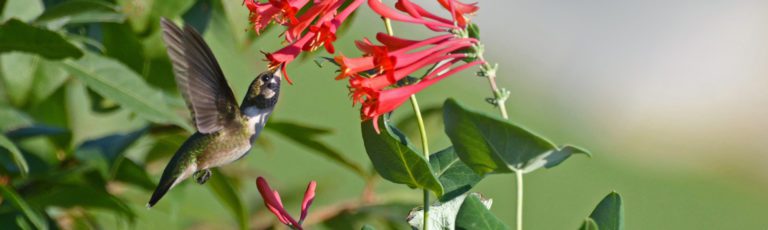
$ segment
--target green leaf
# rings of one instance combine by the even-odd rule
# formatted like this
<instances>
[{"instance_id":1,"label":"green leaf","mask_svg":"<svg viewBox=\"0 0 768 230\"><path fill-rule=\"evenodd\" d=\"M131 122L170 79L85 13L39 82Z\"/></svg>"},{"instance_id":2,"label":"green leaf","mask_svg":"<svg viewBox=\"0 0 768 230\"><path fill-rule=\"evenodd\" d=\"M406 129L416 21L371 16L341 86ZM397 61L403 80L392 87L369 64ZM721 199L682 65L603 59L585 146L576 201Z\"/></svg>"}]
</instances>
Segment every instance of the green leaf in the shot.
<instances>
[{"instance_id":1,"label":"green leaf","mask_svg":"<svg viewBox=\"0 0 768 230\"><path fill-rule=\"evenodd\" d=\"M362 226L361 229L362 230L375 230L375 228L373 226L366 224Z\"/></svg>"},{"instance_id":2,"label":"green leaf","mask_svg":"<svg viewBox=\"0 0 768 230\"><path fill-rule=\"evenodd\" d=\"M215 169L211 169L212 174L207 183L212 191L218 198L232 213L236 218L240 229L248 229L248 216L245 207L244 207L236 189L232 184L230 179L226 175Z\"/></svg>"},{"instance_id":3,"label":"green leaf","mask_svg":"<svg viewBox=\"0 0 768 230\"><path fill-rule=\"evenodd\" d=\"M0 135L0 146L8 151L11 155L11 157L21 173L22 177L26 177L29 172L29 167L25 159L22 154L16 146L4 135Z\"/></svg>"},{"instance_id":4,"label":"green leaf","mask_svg":"<svg viewBox=\"0 0 768 230\"><path fill-rule=\"evenodd\" d=\"M31 125L33 126L19 128L8 131L6 134L8 138L18 140L22 140L28 138L36 137L41 136L50 136L63 134L68 131L65 129L43 125Z\"/></svg>"},{"instance_id":5,"label":"green leaf","mask_svg":"<svg viewBox=\"0 0 768 230\"><path fill-rule=\"evenodd\" d=\"M61 59L70 57L79 58L83 56L83 52L75 46L67 41L59 34L55 32L30 25L15 19L10 19L0 26L0 53L14 51L18 51L37 54L49 59Z\"/></svg>"},{"instance_id":6,"label":"green leaf","mask_svg":"<svg viewBox=\"0 0 768 230\"><path fill-rule=\"evenodd\" d=\"M330 130L289 122L271 120L266 127L269 130L274 131L302 146L306 147L315 151L363 177L368 176L361 166L347 158L339 152L326 144L318 140L319 136L331 133Z\"/></svg>"},{"instance_id":7,"label":"green leaf","mask_svg":"<svg viewBox=\"0 0 768 230\"><path fill-rule=\"evenodd\" d=\"M145 62L144 58L143 45L128 23L117 24L115 23L100 23L103 39L102 43L105 49L105 54L119 61L137 73L143 73L145 69L143 69ZM173 79L169 76L165 76L167 77Z\"/></svg>"},{"instance_id":8,"label":"green leaf","mask_svg":"<svg viewBox=\"0 0 768 230\"><path fill-rule=\"evenodd\" d=\"M172 123L191 131L192 127L180 117L173 112L165 102L161 91L152 88L137 75L125 66L120 63L110 59L93 54L87 53L83 58L77 61L65 61L62 65L72 74L76 76L90 88L105 97L118 103L125 108L130 110L142 117L153 122L164 123Z\"/></svg>"},{"instance_id":9,"label":"green leaf","mask_svg":"<svg viewBox=\"0 0 768 230\"><path fill-rule=\"evenodd\" d=\"M599 228L596 222L592 219L591 218L587 218L579 229L582 230L599 230Z\"/></svg>"},{"instance_id":10,"label":"green leaf","mask_svg":"<svg viewBox=\"0 0 768 230\"><path fill-rule=\"evenodd\" d=\"M22 211L29 221L34 225L36 229L48 229L48 226L46 222L44 217L39 213L33 209L31 207L22 197L11 188L6 185L0 185L0 191L2 194L3 200L6 200L10 202Z\"/></svg>"},{"instance_id":11,"label":"green leaf","mask_svg":"<svg viewBox=\"0 0 768 230\"><path fill-rule=\"evenodd\" d=\"M518 126L497 118L465 109L452 99L448 99L444 104L444 112L445 132L449 137L459 157L476 172L481 174L488 173L506 173L513 172L528 173L542 167L550 168L557 165L575 153L591 154L587 151L573 146L557 147L549 141L525 129Z\"/></svg>"},{"instance_id":12,"label":"green leaf","mask_svg":"<svg viewBox=\"0 0 768 230\"><path fill-rule=\"evenodd\" d=\"M591 229L612 230L624 230L624 213L621 196L615 192L611 192L601 201L590 215L589 219L584 224L582 227L589 225L587 222L592 221L598 227Z\"/></svg>"},{"instance_id":13,"label":"green leaf","mask_svg":"<svg viewBox=\"0 0 768 230\"><path fill-rule=\"evenodd\" d=\"M486 230L495 229L503 230L506 229L511 229L505 223L491 213L489 209L491 204L486 205L482 202L479 195L470 195L463 202L456 217L456 229L488 229Z\"/></svg>"},{"instance_id":14,"label":"green leaf","mask_svg":"<svg viewBox=\"0 0 768 230\"><path fill-rule=\"evenodd\" d=\"M35 72L33 81L30 101L32 106L36 105L44 101L50 97L70 79L69 75L57 65L47 60L41 60L38 64L37 72Z\"/></svg>"},{"instance_id":15,"label":"green leaf","mask_svg":"<svg viewBox=\"0 0 768 230\"><path fill-rule=\"evenodd\" d=\"M211 19L213 6L211 0L196 0L194 5L185 12L182 16L184 20L185 24L190 25L202 34L205 32Z\"/></svg>"},{"instance_id":16,"label":"green leaf","mask_svg":"<svg viewBox=\"0 0 768 230\"><path fill-rule=\"evenodd\" d=\"M444 189L444 195L439 199L442 201L446 201L451 200L458 196L463 194L470 190L474 185L484 178L484 176L478 175L470 168L460 160L452 147L450 147L430 155L429 162Z\"/></svg>"},{"instance_id":17,"label":"green leaf","mask_svg":"<svg viewBox=\"0 0 768 230\"><path fill-rule=\"evenodd\" d=\"M14 52L1 55L2 63L0 67L2 71L2 82L5 89L3 94L6 94L9 101L13 105L18 108L23 108L30 101L30 92L33 87L35 79L35 73L37 72L41 57L26 53Z\"/></svg>"},{"instance_id":18,"label":"green leaf","mask_svg":"<svg viewBox=\"0 0 768 230\"><path fill-rule=\"evenodd\" d=\"M110 194L106 190L99 188L99 189L83 184L59 184L53 188L29 197L28 202L33 205L41 207L48 206L54 206L66 208L75 207L97 208L101 209L110 210L122 215L132 221L136 216L129 206L118 198Z\"/></svg>"},{"instance_id":19,"label":"green leaf","mask_svg":"<svg viewBox=\"0 0 768 230\"><path fill-rule=\"evenodd\" d=\"M416 151L406 136L394 127L390 126L384 117L379 124L381 134L377 133L374 127L373 120L369 120L361 123L362 134L366 151L376 170L383 178L395 183L408 185L413 188L425 188L434 192L438 196L442 196L443 192L443 188L433 172L424 156Z\"/></svg>"},{"instance_id":20,"label":"green leaf","mask_svg":"<svg viewBox=\"0 0 768 230\"><path fill-rule=\"evenodd\" d=\"M144 167L130 159L124 158L115 166L116 170L115 179L121 181L135 185L136 185L146 190L151 191L155 188L155 184L148 174Z\"/></svg>"},{"instance_id":21,"label":"green leaf","mask_svg":"<svg viewBox=\"0 0 768 230\"><path fill-rule=\"evenodd\" d=\"M429 219L429 225L428 229L455 229L456 225L457 215L462 205L468 197L479 197L479 194L475 193L469 194L461 194L449 200L435 203L430 206ZM406 219L413 229L423 229L423 208L419 207L409 213ZM488 199L481 199L482 205L487 208L491 208L492 200Z\"/></svg>"},{"instance_id":22,"label":"green leaf","mask_svg":"<svg viewBox=\"0 0 768 230\"><path fill-rule=\"evenodd\" d=\"M77 150L96 150L108 160L113 165L117 160L123 156L123 154L127 148L147 132L147 128L143 128L126 134L115 134L106 136L99 138L86 141L79 146Z\"/></svg>"},{"instance_id":23,"label":"green leaf","mask_svg":"<svg viewBox=\"0 0 768 230\"><path fill-rule=\"evenodd\" d=\"M121 13L117 6L111 3L103 1L85 0L73 0L63 2L45 10L35 21L37 23L50 23L55 21L58 25L67 24L90 23L101 22L115 22L119 23L125 21L126 16Z\"/></svg>"}]
</instances>

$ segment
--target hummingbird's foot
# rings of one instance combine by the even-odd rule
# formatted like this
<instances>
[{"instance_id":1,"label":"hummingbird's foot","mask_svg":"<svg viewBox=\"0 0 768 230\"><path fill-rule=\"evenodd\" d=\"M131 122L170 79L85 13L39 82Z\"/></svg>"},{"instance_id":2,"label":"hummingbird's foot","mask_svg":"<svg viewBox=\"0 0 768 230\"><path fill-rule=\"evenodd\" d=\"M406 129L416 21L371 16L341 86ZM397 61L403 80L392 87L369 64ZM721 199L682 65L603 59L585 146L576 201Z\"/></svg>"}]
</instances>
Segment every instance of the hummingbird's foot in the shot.
<instances>
[{"instance_id":1,"label":"hummingbird's foot","mask_svg":"<svg viewBox=\"0 0 768 230\"><path fill-rule=\"evenodd\" d=\"M206 183L212 174L212 173L209 168L204 170L202 170L195 173L196 181L197 183L202 185L202 184Z\"/></svg>"}]
</instances>

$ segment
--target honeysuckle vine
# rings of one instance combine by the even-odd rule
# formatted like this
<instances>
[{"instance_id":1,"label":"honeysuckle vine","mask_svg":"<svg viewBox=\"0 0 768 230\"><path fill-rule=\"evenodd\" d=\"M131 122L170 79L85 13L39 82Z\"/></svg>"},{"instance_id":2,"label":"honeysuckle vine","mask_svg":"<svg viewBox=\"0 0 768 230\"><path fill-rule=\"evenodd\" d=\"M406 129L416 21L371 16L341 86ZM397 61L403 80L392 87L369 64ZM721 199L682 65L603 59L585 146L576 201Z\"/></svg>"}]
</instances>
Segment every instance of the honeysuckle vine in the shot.
<instances>
[{"instance_id":1,"label":"honeysuckle vine","mask_svg":"<svg viewBox=\"0 0 768 230\"><path fill-rule=\"evenodd\" d=\"M488 62L484 56L484 46L479 39L479 27L471 22L471 16L479 11L478 3L464 3L457 0L437 0L443 11L431 11L420 5L408 0L397 0L393 8L380 0L354 0L350 1L336 0L271 0L264 2L246 0L245 4L249 10L254 31L258 33L272 22L286 27L282 35L287 46L265 55L269 68L281 68L287 78L286 65L291 62L302 52L315 50L322 46L330 54L335 53L336 32L344 21L364 3L375 13L383 19L386 32L376 33L374 42L365 37L355 42L355 46L363 55L356 57L339 54L332 59L339 67L339 73L335 80L348 80L349 92L353 105L360 104L361 121L371 121L377 133L380 129L378 119L394 111L407 101L410 101L418 124L424 158L428 163L430 156L428 139L421 112L415 95L423 90L448 77L473 67L480 66L476 76L487 78L492 96L485 100L499 109L501 118L508 119L505 104L510 92L497 86L496 80L498 65ZM391 20L428 28L433 34L429 38L419 40L394 35ZM523 201L523 189L522 172L515 172L517 188L517 229L522 229ZM424 187L422 230L429 227L430 191ZM417 72L426 69L426 73L419 77L412 76Z\"/></svg>"}]
</instances>

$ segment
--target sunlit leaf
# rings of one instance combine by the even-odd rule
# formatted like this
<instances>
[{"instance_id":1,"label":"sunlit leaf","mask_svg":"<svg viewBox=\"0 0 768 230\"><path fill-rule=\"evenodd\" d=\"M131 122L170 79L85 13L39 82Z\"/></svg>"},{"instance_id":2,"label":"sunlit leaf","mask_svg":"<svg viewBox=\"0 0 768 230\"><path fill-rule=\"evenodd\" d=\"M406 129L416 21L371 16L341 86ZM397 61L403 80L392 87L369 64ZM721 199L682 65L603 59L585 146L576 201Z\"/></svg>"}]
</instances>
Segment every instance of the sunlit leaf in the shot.
<instances>
[{"instance_id":1,"label":"sunlit leaf","mask_svg":"<svg viewBox=\"0 0 768 230\"><path fill-rule=\"evenodd\" d=\"M483 114L465 109L454 100L449 98L444 104L444 114L445 130L452 142L457 153L462 160L477 173L506 173L513 172L528 173L542 167L550 168L557 165L575 153L590 154L585 150L571 146L557 147L549 141L525 129L503 120Z\"/></svg>"},{"instance_id":2,"label":"sunlit leaf","mask_svg":"<svg viewBox=\"0 0 768 230\"><path fill-rule=\"evenodd\" d=\"M139 76L123 65L116 61L93 54L88 53L81 59L77 61L65 61L62 65L72 74L76 76L85 83L89 87L105 97L115 101L125 108L129 109L140 116L151 121L162 123L173 123L188 130L192 130L191 126L179 116L170 109L163 99L162 93L146 84Z\"/></svg>"},{"instance_id":3,"label":"sunlit leaf","mask_svg":"<svg viewBox=\"0 0 768 230\"><path fill-rule=\"evenodd\" d=\"M456 229L465 230L481 229L494 230L502 230L511 229L506 224L490 212L490 202L486 204L479 195L469 195L464 201L459 209L458 213L456 216Z\"/></svg>"},{"instance_id":4,"label":"sunlit leaf","mask_svg":"<svg viewBox=\"0 0 768 230\"><path fill-rule=\"evenodd\" d=\"M27 24L16 19L11 19L0 25L0 53L14 51L18 51L37 54L49 59L61 59L71 57L78 58L83 56L83 52L75 46L63 38L60 34L46 29L40 28Z\"/></svg>"},{"instance_id":5,"label":"sunlit leaf","mask_svg":"<svg viewBox=\"0 0 768 230\"><path fill-rule=\"evenodd\" d=\"M332 132L329 130L298 124L294 122L290 122L276 121L272 120L266 127L266 129L276 132L300 145L306 147L339 164L365 178L367 175L361 166L347 158L339 152L326 144L319 140L319 136Z\"/></svg>"},{"instance_id":6,"label":"sunlit leaf","mask_svg":"<svg viewBox=\"0 0 768 230\"><path fill-rule=\"evenodd\" d=\"M48 226L46 222L44 217L38 212L31 207L22 197L11 188L6 185L0 185L0 192L2 192L3 201L7 200L22 211L26 217L32 224L35 228L40 229L48 229Z\"/></svg>"},{"instance_id":7,"label":"sunlit leaf","mask_svg":"<svg viewBox=\"0 0 768 230\"><path fill-rule=\"evenodd\" d=\"M57 65L52 63L52 61L44 60L40 60L37 70L34 75L31 95L31 104L34 105L42 102L50 97L65 84L69 77L65 71Z\"/></svg>"},{"instance_id":8,"label":"sunlit leaf","mask_svg":"<svg viewBox=\"0 0 768 230\"><path fill-rule=\"evenodd\" d=\"M26 114L21 111L17 110L17 109L7 105L0 105L0 120L4 122L0 122L0 130L5 131L15 129L21 127L29 126L33 124L33 119Z\"/></svg>"},{"instance_id":9,"label":"sunlit leaf","mask_svg":"<svg viewBox=\"0 0 768 230\"><path fill-rule=\"evenodd\" d=\"M455 229L456 225L456 218L460 208L468 196L480 196L477 194L474 193L470 194L461 194L449 200L435 203L430 206L428 226L428 229ZM408 215L406 219L413 229L423 229L423 209L420 207L411 211ZM489 199L483 199L482 202L485 207L489 208L493 201Z\"/></svg>"},{"instance_id":10,"label":"sunlit leaf","mask_svg":"<svg viewBox=\"0 0 768 230\"><path fill-rule=\"evenodd\" d=\"M229 178L220 171L212 168L212 174L207 183L212 191L218 198L229 210L235 216L240 229L248 229L248 217L247 212L240 198L236 189L232 184Z\"/></svg>"},{"instance_id":11,"label":"sunlit leaf","mask_svg":"<svg viewBox=\"0 0 768 230\"><path fill-rule=\"evenodd\" d=\"M87 0L73 0L63 2L45 10L35 21L37 23L44 23L55 22L59 24L94 23L95 22L123 22L126 18L114 4L105 1Z\"/></svg>"},{"instance_id":12,"label":"sunlit leaf","mask_svg":"<svg viewBox=\"0 0 768 230\"><path fill-rule=\"evenodd\" d=\"M589 229L612 230L624 230L624 211L621 196L615 192L611 192L604 198L599 203L582 226L582 229ZM596 228L595 228L591 225L596 225Z\"/></svg>"},{"instance_id":13,"label":"sunlit leaf","mask_svg":"<svg viewBox=\"0 0 768 230\"><path fill-rule=\"evenodd\" d=\"M434 192L438 196L442 196L443 192L443 188L433 172L424 156L415 150L407 137L383 119L379 119L380 121L379 126L381 133L377 133L372 120L365 121L361 123L362 133L366 151L377 172L384 178L395 183L408 185L413 188L425 188Z\"/></svg>"},{"instance_id":14,"label":"sunlit leaf","mask_svg":"<svg viewBox=\"0 0 768 230\"><path fill-rule=\"evenodd\" d=\"M29 167L24 157L15 144L8 139L5 135L0 135L0 147L4 148L11 156L16 166L18 167L22 177L26 177L29 172Z\"/></svg>"},{"instance_id":15,"label":"sunlit leaf","mask_svg":"<svg viewBox=\"0 0 768 230\"><path fill-rule=\"evenodd\" d=\"M30 93L33 87L35 77L41 58L37 55L26 53L15 52L13 53L7 53L0 56L0 62L2 62L0 69L2 72L2 82L4 87L6 88L4 94L6 94L10 103L17 107L24 107L30 100Z\"/></svg>"},{"instance_id":16,"label":"sunlit leaf","mask_svg":"<svg viewBox=\"0 0 768 230\"><path fill-rule=\"evenodd\" d=\"M431 155L429 162L444 189L444 193L440 200L445 201L451 200L460 195L468 191L485 176L478 175L470 168L459 159L452 146Z\"/></svg>"}]
</instances>

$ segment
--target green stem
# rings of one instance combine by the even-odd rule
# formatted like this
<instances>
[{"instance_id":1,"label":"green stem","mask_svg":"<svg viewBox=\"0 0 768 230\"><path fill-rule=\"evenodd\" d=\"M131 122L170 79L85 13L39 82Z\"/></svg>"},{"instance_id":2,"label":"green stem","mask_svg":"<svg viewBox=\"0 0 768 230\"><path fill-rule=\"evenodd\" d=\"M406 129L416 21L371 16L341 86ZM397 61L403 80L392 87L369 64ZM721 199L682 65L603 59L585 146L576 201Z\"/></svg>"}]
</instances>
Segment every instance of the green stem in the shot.
<instances>
[{"instance_id":1,"label":"green stem","mask_svg":"<svg viewBox=\"0 0 768 230\"><path fill-rule=\"evenodd\" d=\"M423 153L426 161L429 162L429 153L428 141L425 127L423 119L418 102L415 95L411 95L410 100L412 107L415 113L420 133L422 148ZM423 217L422 230L428 230L429 211L430 205L430 195L429 190L425 188L423 191ZM392 27L391 22L388 18L382 16L388 35L393 35L393 31Z\"/></svg>"},{"instance_id":2,"label":"green stem","mask_svg":"<svg viewBox=\"0 0 768 230\"><path fill-rule=\"evenodd\" d=\"M486 79L487 78L493 94L496 100L496 105L500 112L502 117L506 120L508 119L508 116L505 104L506 102L506 98L503 98L501 91L498 87L496 81L496 71L487 71L493 69L494 69L491 65L487 63L482 53L479 53L478 58L484 63L482 67L486 74Z\"/></svg>"},{"instance_id":3,"label":"green stem","mask_svg":"<svg viewBox=\"0 0 768 230\"><path fill-rule=\"evenodd\" d=\"M517 230L522 230L523 222L523 191L524 187L523 182L523 173L518 171L515 172L516 177L517 191L517 223Z\"/></svg>"},{"instance_id":4,"label":"green stem","mask_svg":"<svg viewBox=\"0 0 768 230\"><path fill-rule=\"evenodd\" d=\"M410 101L414 110L419 128L422 145L422 149L425 159L429 161L429 153L428 141L425 127L418 103L415 95L410 95ZM422 225L424 230L428 230L428 222L430 203L429 201L430 197L429 191L425 188L423 191L423 200L424 206L423 211L423 221Z\"/></svg>"}]
</instances>

